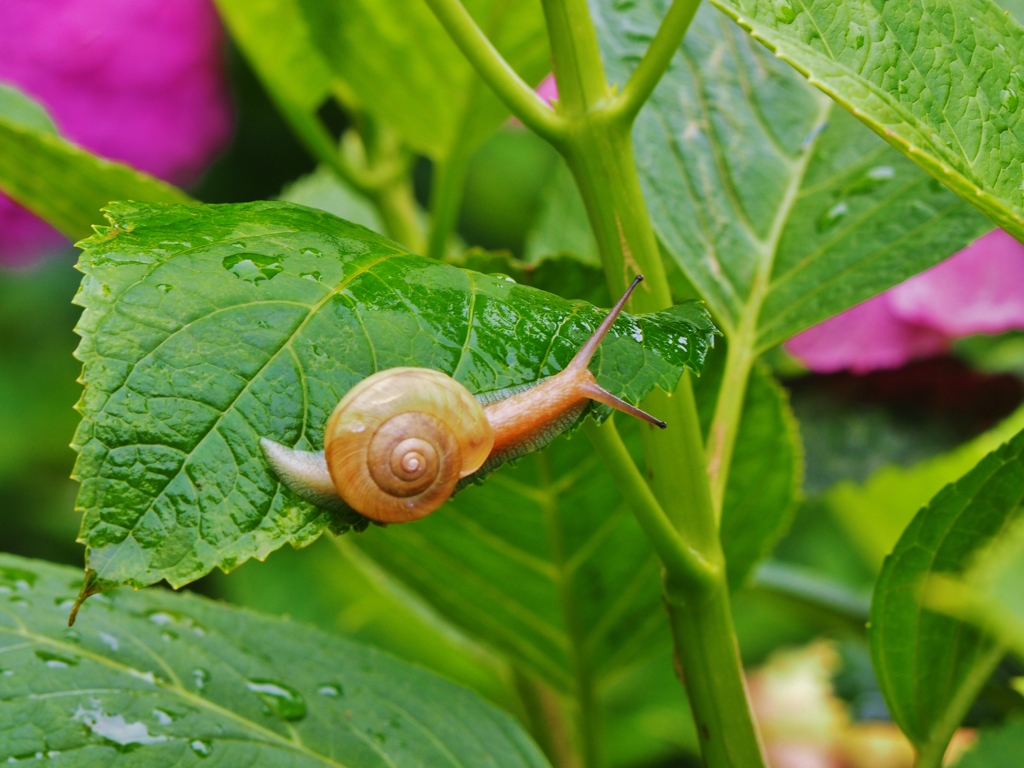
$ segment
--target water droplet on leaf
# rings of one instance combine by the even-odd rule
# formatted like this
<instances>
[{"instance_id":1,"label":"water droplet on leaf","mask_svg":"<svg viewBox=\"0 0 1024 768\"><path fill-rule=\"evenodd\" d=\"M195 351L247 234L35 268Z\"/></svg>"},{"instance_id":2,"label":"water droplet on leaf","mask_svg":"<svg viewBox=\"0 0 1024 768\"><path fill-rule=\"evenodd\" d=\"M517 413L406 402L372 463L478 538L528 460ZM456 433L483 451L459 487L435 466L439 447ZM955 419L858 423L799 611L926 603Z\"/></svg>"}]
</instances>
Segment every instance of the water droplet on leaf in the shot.
<instances>
[{"instance_id":1,"label":"water droplet on leaf","mask_svg":"<svg viewBox=\"0 0 1024 768\"><path fill-rule=\"evenodd\" d=\"M1011 112L1017 109L1019 102L1018 96L1014 89L1008 87L1000 92L1001 103L1003 108Z\"/></svg>"},{"instance_id":2,"label":"water droplet on leaf","mask_svg":"<svg viewBox=\"0 0 1024 768\"><path fill-rule=\"evenodd\" d=\"M307 708L304 698L295 690L281 683L267 680L252 680L247 683L247 688L257 694L270 709L280 717L285 720L293 721L302 719L307 713Z\"/></svg>"},{"instance_id":3,"label":"water droplet on leaf","mask_svg":"<svg viewBox=\"0 0 1024 768\"><path fill-rule=\"evenodd\" d=\"M344 697L343 688L340 684L325 684L318 687L317 692L322 695L333 698Z\"/></svg>"},{"instance_id":4,"label":"water droplet on leaf","mask_svg":"<svg viewBox=\"0 0 1024 768\"><path fill-rule=\"evenodd\" d=\"M161 293L166 294L173 290L173 286L166 284L157 284L157 288Z\"/></svg>"},{"instance_id":5,"label":"water droplet on leaf","mask_svg":"<svg viewBox=\"0 0 1024 768\"><path fill-rule=\"evenodd\" d=\"M300 250L301 255L309 255L318 258L322 258L323 254L320 250L313 248L306 247Z\"/></svg>"},{"instance_id":6,"label":"water droplet on leaf","mask_svg":"<svg viewBox=\"0 0 1024 768\"><path fill-rule=\"evenodd\" d=\"M93 708L88 710L80 705L73 715L73 719L84 724L89 731L109 742L120 747L128 747L158 743L166 741L167 737L163 735L151 735L143 722L127 722L122 714L109 715L100 708L98 701L92 699L91 703Z\"/></svg>"},{"instance_id":7,"label":"water droplet on leaf","mask_svg":"<svg viewBox=\"0 0 1024 768\"><path fill-rule=\"evenodd\" d=\"M20 591L28 591L34 586L39 577L33 572L16 568L0 568L0 587L6 587Z\"/></svg>"},{"instance_id":8,"label":"water droplet on leaf","mask_svg":"<svg viewBox=\"0 0 1024 768\"><path fill-rule=\"evenodd\" d=\"M825 210L818 218L816 223L818 232L826 231L837 225L847 214L849 210L848 205L844 202L840 202Z\"/></svg>"},{"instance_id":9,"label":"water droplet on leaf","mask_svg":"<svg viewBox=\"0 0 1024 768\"><path fill-rule=\"evenodd\" d=\"M192 751L201 758L206 758L213 754L213 745L208 741L200 739L195 739L190 742L189 745Z\"/></svg>"},{"instance_id":10,"label":"water droplet on leaf","mask_svg":"<svg viewBox=\"0 0 1024 768\"><path fill-rule=\"evenodd\" d=\"M322 278L322 274L318 271L311 271L313 272L300 273L300 277L310 280L314 282L320 283Z\"/></svg>"},{"instance_id":11,"label":"water droplet on leaf","mask_svg":"<svg viewBox=\"0 0 1024 768\"><path fill-rule=\"evenodd\" d=\"M209 671L202 668L194 668L192 672L193 679L195 686L199 691L203 691L206 687L211 677Z\"/></svg>"},{"instance_id":12,"label":"water droplet on leaf","mask_svg":"<svg viewBox=\"0 0 1024 768\"><path fill-rule=\"evenodd\" d=\"M55 669L63 669L78 665L79 661L77 658L62 655L42 650L36 650L35 654L48 668Z\"/></svg>"},{"instance_id":13,"label":"water droplet on leaf","mask_svg":"<svg viewBox=\"0 0 1024 768\"><path fill-rule=\"evenodd\" d=\"M222 267L240 279L255 285L273 278L283 270L279 256L271 256L255 253L241 253L228 255L222 261Z\"/></svg>"},{"instance_id":14,"label":"water droplet on leaf","mask_svg":"<svg viewBox=\"0 0 1024 768\"><path fill-rule=\"evenodd\" d=\"M776 0L775 7L775 15L778 21L788 24L793 22L796 17L796 11L788 0Z\"/></svg>"},{"instance_id":15,"label":"water droplet on leaf","mask_svg":"<svg viewBox=\"0 0 1024 768\"><path fill-rule=\"evenodd\" d=\"M882 165L873 167L853 178L842 187L839 192L840 196L847 196L871 193L885 185L895 177L895 171L891 166Z\"/></svg>"}]
</instances>

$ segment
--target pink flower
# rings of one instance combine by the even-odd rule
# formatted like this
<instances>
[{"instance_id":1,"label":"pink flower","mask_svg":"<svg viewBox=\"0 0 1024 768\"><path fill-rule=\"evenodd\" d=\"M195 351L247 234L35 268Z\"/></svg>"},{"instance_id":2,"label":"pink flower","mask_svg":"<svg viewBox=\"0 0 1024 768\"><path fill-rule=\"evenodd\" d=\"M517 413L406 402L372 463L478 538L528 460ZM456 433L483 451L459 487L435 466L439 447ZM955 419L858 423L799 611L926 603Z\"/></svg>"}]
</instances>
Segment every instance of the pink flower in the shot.
<instances>
[{"instance_id":1,"label":"pink flower","mask_svg":"<svg viewBox=\"0 0 1024 768\"><path fill-rule=\"evenodd\" d=\"M545 78L535 89L536 93L544 100L552 105L558 98L558 90L554 74L552 73Z\"/></svg>"},{"instance_id":2,"label":"pink flower","mask_svg":"<svg viewBox=\"0 0 1024 768\"><path fill-rule=\"evenodd\" d=\"M209 0L4 0L3 22L0 26L0 80L22 90L45 105L63 136L102 156L127 163L178 185L192 184L230 137L231 117L221 58L222 33L216 12ZM0 194L0 264L25 263L39 252L61 242L58 236L10 200Z\"/></svg>"},{"instance_id":3,"label":"pink flower","mask_svg":"<svg viewBox=\"0 0 1024 768\"><path fill-rule=\"evenodd\" d=\"M938 265L873 298L803 332L786 343L785 348L814 371L824 373L847 369L859 374L883 368L897 368L914 359L943 353L955 338L979 333L994 333L1024 328L1024 246L1007 233L996 229Z\"/></svg>"}]
</instances>

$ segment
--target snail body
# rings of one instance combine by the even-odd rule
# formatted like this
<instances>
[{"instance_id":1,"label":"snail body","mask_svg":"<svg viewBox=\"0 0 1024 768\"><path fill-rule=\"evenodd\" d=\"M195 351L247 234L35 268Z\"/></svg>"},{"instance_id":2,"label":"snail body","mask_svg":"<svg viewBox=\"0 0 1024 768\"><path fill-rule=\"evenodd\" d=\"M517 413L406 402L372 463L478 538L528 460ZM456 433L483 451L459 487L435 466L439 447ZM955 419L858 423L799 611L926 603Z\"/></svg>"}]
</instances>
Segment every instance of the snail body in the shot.
<instances>
[{"instance_id":1,"label":"snail body","mask_svg":"<svg viewBox=\"0 0 1024 768\"><path fill-rule=\"evenodd\" d=\"M263 437L260 444L269 463L283 483L302 498L327 509L341 501L365 516L382 523L406 522L422 518L444 504L461 480L488 464L496 464L543 446L573 422L592 399L664 428L665 424L601 388L588 369L591 358L641 278L637 278L564 370L506 398L482 405L463 385L443 373L428 369L405 367L382 370L359 383L343 397L327 423L323 452L297 451Z\"/></svg>"}]
</instances>

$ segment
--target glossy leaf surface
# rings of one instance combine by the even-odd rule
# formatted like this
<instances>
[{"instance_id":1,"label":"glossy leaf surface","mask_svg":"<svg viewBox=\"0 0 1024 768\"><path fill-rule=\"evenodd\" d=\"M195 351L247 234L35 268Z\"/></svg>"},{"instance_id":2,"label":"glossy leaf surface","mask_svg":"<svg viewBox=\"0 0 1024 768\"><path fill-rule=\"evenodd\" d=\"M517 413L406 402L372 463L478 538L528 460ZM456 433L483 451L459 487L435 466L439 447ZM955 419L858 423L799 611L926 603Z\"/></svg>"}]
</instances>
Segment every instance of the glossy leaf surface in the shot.
<instances>
[{"instance_id":1,"label":"glossy leaf surface","mask_svg":"<svg viewBox=\"0 0 1024 768\"><path fill-rule=\"evenodd\" d=\"M633 146L656 231L684 273L701 292L726 335L760 351L935 264L992 227L987 220L859 124L715 10L707 6L698 12L682 47L636 123ZM599 30L612 81L623 84L654 32L669 3L657 0L625 6L605 0L598 4Z\"/></svg>"},{"instance_id":2,"label":"glossy leaf surface","mask_svg":"<svg viewBox=\"0 0 1024 768\"><path fill-rule=\"evenodd\" d=\"M792 3L788 0L712 0L722 10L757 38L908 157L974 205L1019 239L1024 238L1024 180L1020 159L1024 153L1024 28L991 0L913 0L898 3L864 0L839 4L826 0Z\"/></svg>"},{"instance_id":3,"label":"glossy leaf surface","mask_svg":"<svg viewBox=\"0 0 1024 768\"><path fill-rule=\"evenodd\" d=\"M915 516L886 561L874 591L869 635L875 672L892 716L915 745L944 745L1001 655L993 640L968 624L925 608L922 592L933 575L957 576L965 570L976 553L1009 527L1019 517L1024 496L1024 432L990 454L963 478L947 486Z\"/></svg>"},{"instance_id":4,"label":"glossy leaf surface","mask_svg":"<svg viewBox=\"0 0 1024 768\"><path fill-rule=\"evenodd\" d=\"M352 0L343 4L299 0L315 44L354 100L384 124L396 129L410 147L437 160L474 148L509 116L506 108L483 83L425 4L419 0L396 0L384 3L373 0ZM551 70L541 4L532 0L468 0L467 9L512 67L529 83L537 83Z\"/></svg>"},{"instance_id":5,"label":"glossy leaf surface","mask_svg":"<svg viewBox=\"0 0 1024 768\"><path fill-rule=\"evenodd\" d=\"M0 84L0 190L72 238L84 237L92 231L92 226L102 222L101 208L114 199L129 199L158 202L187 202L190 198L177 188L125 165L104 160L60 138L49 117L42 107L16 90Z\"/></svg>"},{"instance_id":6,"label":"glossy leaf surface","mask_svg":"<svg viewBox=\"0 0 1024 768\"><path fill-rule=\"evenodd\" d=\"M333 766L507 766L511 768L548 765L538 750L509 717L462 688L380 652L302 625L264 617L187 594L177 595L164 590L120 591L96 598L84 607L74 630L65 625L79 577L75 570L0 554L0 759L84 767L114 764L124 766L200 765L207 759L218 765Z\"/></svg>"},{"instance_id":7,"label":"glossy leaf surface","mask_svg":"<svg viewBox=\"0 0 1024 768\"><path fill-rule=\"evenodd\" d=\"M284 488L266 466L259 447L261 436L309 450L321 449L325 420L351 386L377 370L408 365L432 368L452 375L477 395L526 384L562 369L607 313L598 308L412 255L378 235L325 213L283 203L259 203L229 206L149 206L124 203L110 208L111 225L84 242L79 268L87 275L76 301L86 308L78 327L85 391L80 406L84 419L76 435L79 506L85 513L81 538L89 547L87 567L101 583L151 584L163 578L179 586L219 566L226 570L251 557L261 557L285 543L308 544L327 527L339 532L366 522L354 513L343 519L303 503ZM685 366L698 371L714 333L702 307L691 302L653 315L620 318L591 365L600 383L618 395L638 403L655 385L672 390Z\"/></svg>"}]
</instances>

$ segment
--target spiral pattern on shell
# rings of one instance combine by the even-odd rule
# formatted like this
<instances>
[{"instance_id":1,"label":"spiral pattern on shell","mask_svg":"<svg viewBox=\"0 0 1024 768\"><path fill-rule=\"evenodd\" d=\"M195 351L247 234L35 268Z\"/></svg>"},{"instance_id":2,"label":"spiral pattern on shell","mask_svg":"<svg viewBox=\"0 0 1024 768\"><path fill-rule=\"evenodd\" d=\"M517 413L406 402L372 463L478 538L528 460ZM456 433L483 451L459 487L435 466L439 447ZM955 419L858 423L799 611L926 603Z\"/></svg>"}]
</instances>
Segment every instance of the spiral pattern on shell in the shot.
<instances>
[{"instance_id":1,"label":"spiral pattern on shell","mask_svg":"<svg viewBox=\"0 0 1024 768\"><path fill-rule=\"evenodd\" d=\"M453 491L459 479L473 473L485 462L493 443L493 432L481 406L465 387L441 372L420 368L392 368L369 376L347 393L332 413L325 432L325 455L332 481L343 500L356 511L379 522L394 523L420 519L441 506Z\"/></svg>"}]
</instances>

